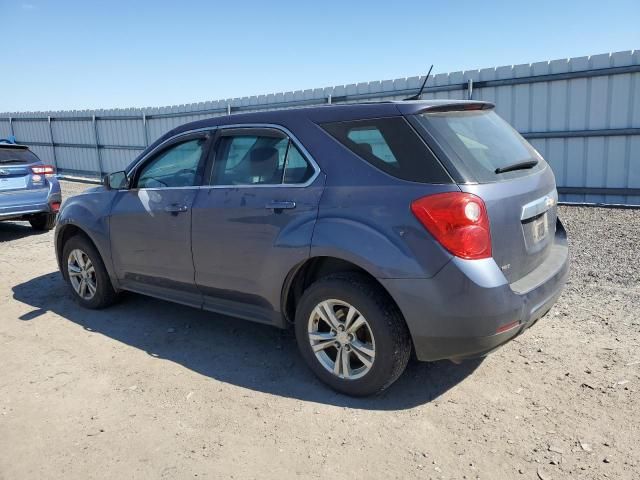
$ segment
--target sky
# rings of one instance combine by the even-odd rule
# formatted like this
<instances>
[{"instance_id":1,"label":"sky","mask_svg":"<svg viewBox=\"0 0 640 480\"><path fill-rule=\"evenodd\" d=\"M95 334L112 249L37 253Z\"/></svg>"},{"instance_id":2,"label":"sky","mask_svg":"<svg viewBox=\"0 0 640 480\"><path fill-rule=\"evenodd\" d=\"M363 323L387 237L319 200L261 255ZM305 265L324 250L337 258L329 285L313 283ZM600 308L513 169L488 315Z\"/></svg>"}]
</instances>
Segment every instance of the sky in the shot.
<instances>
[{"instance_id":1,"label":"sky","mask_svg":"<svg viewBox=\"0 0 640 480\"><path fill-rule=\"evenodd\" d=\"M640 48L640 0L472 1L331 0L317 1L230 1L148 0L130 1L0 0L0 112L162 106L422 75L434 63L434 74L636 49Z\"/></svg>"}]
</instances>

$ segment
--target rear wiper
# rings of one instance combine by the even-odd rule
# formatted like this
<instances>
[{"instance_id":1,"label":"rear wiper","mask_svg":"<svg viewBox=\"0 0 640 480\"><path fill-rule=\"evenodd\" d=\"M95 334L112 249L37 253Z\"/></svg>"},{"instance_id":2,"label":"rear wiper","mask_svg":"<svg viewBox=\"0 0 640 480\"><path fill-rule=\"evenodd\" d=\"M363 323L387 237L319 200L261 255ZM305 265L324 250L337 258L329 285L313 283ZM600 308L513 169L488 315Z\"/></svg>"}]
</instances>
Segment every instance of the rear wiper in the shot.
<instances>
[{"instance_id":1,"label":"rear wiper","mask_svg":"<svg viewBox=\"0 0 640 480\"><path fill-rule=\"evenodd\" d=\"M0 163L24 163L24 160L14 159L10 159L6 160L0 160Z\"/></svg>"},{"instance_id":2,"label":"rear wiper","mask_svg":"<svg viewBox=\"0 0 640 480\"><path fill-rule=\"evenodd\" d=\"M498 174L517 170L526 169L532 168L538 164L538 160L528 160L530 161L525 161L512 164L504 167L500 167L495 169L495 173Z\"/></svg>"}]
</instances>

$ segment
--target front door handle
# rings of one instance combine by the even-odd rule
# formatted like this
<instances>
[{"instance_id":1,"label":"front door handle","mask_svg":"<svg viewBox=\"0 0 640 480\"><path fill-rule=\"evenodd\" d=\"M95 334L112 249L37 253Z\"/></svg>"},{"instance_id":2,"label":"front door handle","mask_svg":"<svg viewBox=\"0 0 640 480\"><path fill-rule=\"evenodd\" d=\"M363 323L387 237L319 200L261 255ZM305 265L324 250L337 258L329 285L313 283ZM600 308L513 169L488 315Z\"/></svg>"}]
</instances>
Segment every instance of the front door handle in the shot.
<instances>
[{"instance_id":1,"label":"front door handle","mask_svg":"<svg viewBox=\"0 0 640 480\"><path fill-rule=\"evenodd\" d=\"M176 204L172 204L165 207L164 211L168 213L175 214L182 213L188 211L188 207L185 205Z\"/></svg>"},{"instance_id":2,"label":"front door handle","mask_svg":"<svg viewBox=\"0 0 640 480\"><path fill-rule=\"evenodd\" d=\"M286 209L292 209L296 207L296 203L293 201L273 201L266 204L265 208L274 210L275 211Z\"/></svg>"}]
</instances>

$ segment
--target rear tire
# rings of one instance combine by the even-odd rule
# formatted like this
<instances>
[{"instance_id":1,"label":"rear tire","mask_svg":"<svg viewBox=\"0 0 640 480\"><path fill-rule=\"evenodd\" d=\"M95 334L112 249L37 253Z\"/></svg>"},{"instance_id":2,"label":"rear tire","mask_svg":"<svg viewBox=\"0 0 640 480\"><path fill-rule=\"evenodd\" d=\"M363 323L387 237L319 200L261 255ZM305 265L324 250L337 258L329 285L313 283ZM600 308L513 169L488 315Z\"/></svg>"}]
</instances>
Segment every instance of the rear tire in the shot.
<instances>
[{"instance_id":1,"label":"rear tire","mask_svg":"<svg viewBox=\"0 0 640 480\"><path fill-rule=\"evenodd\" d=\"M108 307L117 301L118 295L111 283L108 273L100 256L92 243L85 236L75 235L65 242L63 249L61 261L64 278L70 287L74 300L84 307L91 309L100 309Z\"/></svg>"},{"instance_id":2,"label":"rear tire","mask_svg":"<svg viewBox=\"0 0 640 480\"><path fill-rule=\"evenodd\" d=\"M47 231L53 229L55 226L57 218L57 214L53 213L43 213L35 216L29 219L29 222L34 229L40 231Z\"/></svg>"},{"instance_id":3,"label":"rear tire","mask_svg":"<svg viewBox=\"0 0 640 480\"><path fill-rule=\"evenodd\" d=\"M355 273L340 273L323 278L310 286L303 294L297 306L295 321L296 338L302 357L316 376L336 391L354 396L365 396L379 393L391 385L405 371L412 349L410 336L405 322L397 307L385 291L365 276Z\"/></svg>"}]
</instances>

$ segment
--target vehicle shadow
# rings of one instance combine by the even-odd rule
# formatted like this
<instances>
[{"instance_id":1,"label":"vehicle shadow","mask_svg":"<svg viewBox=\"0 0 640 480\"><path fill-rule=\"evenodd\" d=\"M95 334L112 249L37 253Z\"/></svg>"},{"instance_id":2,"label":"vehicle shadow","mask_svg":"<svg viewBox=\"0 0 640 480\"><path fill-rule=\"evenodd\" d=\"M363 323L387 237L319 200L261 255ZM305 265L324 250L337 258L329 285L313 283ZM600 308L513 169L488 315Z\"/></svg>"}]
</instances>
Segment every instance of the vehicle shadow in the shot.
<instances>
[{"instance_id":1,"label":"vehicle shadow","mask_svg":"<svg viewBox=\"0 0 640 480\"><path fill-rule=\"evenodd\" d=\"M28 222L0 222L0 243L16 240L29 236L42 235L49 232L44 231L39 231L32 228Z\"/></svg>"},{"instance_id":2,"label":"vehicle shadow","mask_svg":"<svg viewBox=\"0 0 640 480\"><path fill-rule=\"evenodd\" d=\"M381 395L367 398L352 398L332 391L318 380L304 365L298 353L293 332L203 311L134 294L125 294L123 300L109 309L96 311L84 309L74 302L60 274L55 272L32 279L13 288L13 299L35 308L19 319L25 321L35 321L46 312L53 312L89 330L145 351L151 356L172 361L194 371L220 381L271 394L350 408L378 410L399 410L411 408L431 401L462 381L480 365L481 361L467 361L458 366L446 361L428 364L412 361L403 376L391 387Z\"/></svg>"}]
</instances>

